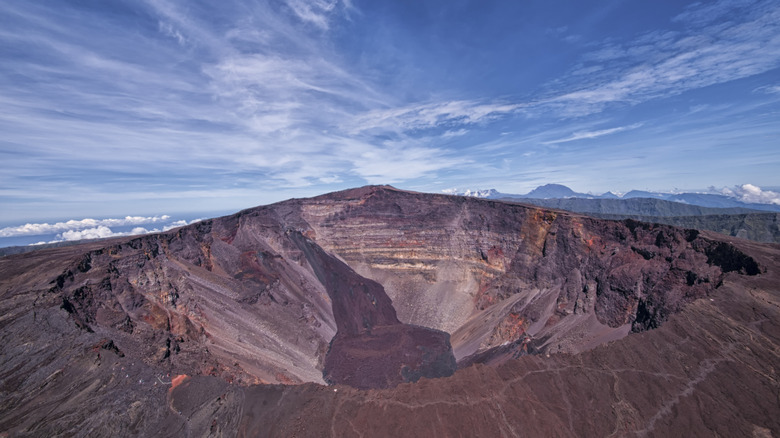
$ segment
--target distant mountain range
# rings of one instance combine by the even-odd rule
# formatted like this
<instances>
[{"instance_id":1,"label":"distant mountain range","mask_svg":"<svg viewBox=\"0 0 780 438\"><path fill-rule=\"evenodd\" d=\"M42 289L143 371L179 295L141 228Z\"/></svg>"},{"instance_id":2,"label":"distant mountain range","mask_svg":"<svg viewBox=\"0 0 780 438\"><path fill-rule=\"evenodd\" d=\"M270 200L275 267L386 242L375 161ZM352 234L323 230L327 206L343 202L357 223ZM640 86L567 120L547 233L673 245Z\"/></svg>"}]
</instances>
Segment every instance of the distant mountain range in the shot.
<instances>
[{"instance_id":1,"label":"distant mountain range","mask_svg":"<svg viewBox=\"0 0 780 438\"><path fill-rule=\"evenodd\" d=\"M775 212L780 212L780 205L763 203L747 203L733 197L720 194L702 193L669 193L632 190L620 196L610 192L598 195L586 193L579 193L564 185L556 184L548 184L538 187L526 194L515 194L501 193L494 189L480 190L469 190L461 191L454 189L444 191L449 194L492 199L537 199L541 200L554 199L618 200L641 199L653 199L710 208L733 208L742 209L741 213L746 213L750 210L755 210ZM552 205L544 204L544 206L552 207Z\"/></svg>"},{"instance_id":2,"label":"distant mountain range","mask_svg":"<svg viewBox=\"0 0 780 438\"><path fill-rule=\"evenodd\" d=\"M599 195L579 193L561 184L548 184L538 187L526 194L510 194L498 192L494 189L485 190L445 191L450 194L527 203L544 207L571 211L605 219L633 219L647 222L662 223L682 227L715 231L720 233L762 242L780 242L780 204L747 203L726 195L694 193L664 193L633 190L621 196L609 192Z\"/></svg>"}]
</instances>

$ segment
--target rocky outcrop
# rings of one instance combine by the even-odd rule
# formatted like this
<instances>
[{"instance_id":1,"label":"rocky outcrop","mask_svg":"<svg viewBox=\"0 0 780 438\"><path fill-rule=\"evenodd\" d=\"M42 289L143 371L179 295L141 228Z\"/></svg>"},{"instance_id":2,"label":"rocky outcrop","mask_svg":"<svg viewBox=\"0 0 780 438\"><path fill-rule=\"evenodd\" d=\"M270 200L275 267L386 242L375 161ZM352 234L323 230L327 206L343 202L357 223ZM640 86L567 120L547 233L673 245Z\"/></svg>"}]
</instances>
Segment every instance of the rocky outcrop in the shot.
<instances>
[{"instance_id":1,"label":"rocky outcrop","mask_svg":"<svg viewBox=\"0 0 780 438\"><path fill-rule=\"evenodd\" d=\"M778 249L667 226L628 221L608 221L503 202L406 192L387 187L369 187L252 209L160 234L48 249L0 259L0 435L183 435L358 436L385 432L389 435L580 435L634 434L687 435L713 432L730 436L780 432L776 370L778 343Z\"/></svg>"},{"instance_id":2,"label":"rocky outcrop","mask_svg":"<svg viewBox=\"0 0 780 438\"><path fill-rule=\"evenodd\" d=\"M403 324L398 320L392 303L381 285L361 276L306 237L288 222L279 220L277 208L260 208L164 234L140 237L87 252L53 280L49 293L61 297L61 306L79 329L113 340L168 374L213 374L230 381L278 383L324 382L350 384L359 388L388 387L425 377L449 376L456 369L448 334L434 329Z\"/></svg>"}]
</instances>

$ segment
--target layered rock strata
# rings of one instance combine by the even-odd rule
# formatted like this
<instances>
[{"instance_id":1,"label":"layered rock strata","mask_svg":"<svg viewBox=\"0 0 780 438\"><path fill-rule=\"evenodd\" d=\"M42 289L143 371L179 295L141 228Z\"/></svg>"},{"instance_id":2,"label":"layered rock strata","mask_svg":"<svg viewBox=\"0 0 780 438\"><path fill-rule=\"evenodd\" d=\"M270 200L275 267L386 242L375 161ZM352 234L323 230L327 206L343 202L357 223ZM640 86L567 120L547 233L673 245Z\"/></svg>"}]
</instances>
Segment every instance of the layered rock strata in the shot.
<instances>
[{"instance_id":1,"label":"layered rock strata","mask_svg":"<svg viewBox=\"0 0 780 438\"><path fill-rule=\"evenodd\" d=\"M388 187L370 187L336 193L291 204L298 222L324 248L336 254L361 274L382 283L395 304L401 321L450 332L457 360L509 343L515 344L513 352L578 352L634 332L656 327L684 304L707 295L720 283L724 271L739 270L753 275L759 271L755 262L746 259L730 267L729 255L716 255L721 244L699 235L697 231L630 221L602 221L574 214L532 208L522 205L469 198L404 192Z\"/></svg>"},{"instance_id":2,"label":"layered rock strata","mask_svg":"<svg viewBox=\"0 0 780 438\"><path fill-rule=\"evenodd\" d=\"M346 265L297 232L292 232L292 238L303 252L330 296L338 330L330 345L324 364L324 379L331 384L345 384L361 389L393 387L402 382L415 382L422 377L432 378L449 376L455 371L456 365L447 333L433 329L400 323L391 302L381 285L358 275Z\"/></svg>"},{"instance_id":3,"label":"layered rock strata","mask_svg":"<svg viewBox=\"0 0 780 438\"><path fill-rule=\"evenodd\" d=\"M778 247L633 221L614 222L502 202L405 192L387 187L369 187L303 200L292 200L158 234L39 251L0 259L0 435L285 436L445 435L504 436L522 435L684 435L761 436L780 433L777 370L779 344ZM428 379L449 374L454 367L446 334L462 369L449 378Z\"/></svg>"}]
</instances>

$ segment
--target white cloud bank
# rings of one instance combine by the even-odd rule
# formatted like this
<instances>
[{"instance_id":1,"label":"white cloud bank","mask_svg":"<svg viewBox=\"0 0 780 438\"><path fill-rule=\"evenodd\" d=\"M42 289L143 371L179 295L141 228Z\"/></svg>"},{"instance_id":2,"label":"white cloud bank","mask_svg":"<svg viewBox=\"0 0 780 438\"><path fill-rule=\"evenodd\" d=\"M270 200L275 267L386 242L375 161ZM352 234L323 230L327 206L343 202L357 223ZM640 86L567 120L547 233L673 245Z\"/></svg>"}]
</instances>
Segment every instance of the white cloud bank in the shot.
<instances>
[{"instance_id":1,"label":"white cloud bank","mask_svg":"<svg viewBox=\"0 0 780 438\"><path fill-rule=\"evenodd\" d=\"M121 233L114 232L109 228L105 226L98 226L98 227L81 230L71 230L61 233L58 237L59 239L54 241L74 241L88 239L94 239L111 237L124 235L137 234L143 234L148 232L146 229L138 227L132 231L140 231L137 233L129 232L125 233Z\"/></svg>"},{"instance_id":2,"label":"white cloud bank","mask_svg":"<svg viewBox=\"0 0 780 438\"><path fill-rule=\"evenodd\" d=\"M725 188L720 191L724 195L736 198L742 202L748 203L771 204L780 205L780 193L767 190L763 190L759 187L751 184L743 184L743 185L730 188Z\"/></svg>"},{"instance_id":3,"label":"white cloud bank","mask_svg":"<svg viewBox=\"0 0 780 438\"><path fill-rule=\"evenodd\" d=\"M141 227L137 227L125 232L116 232L105 226L100 226L81 230L69 230L62 233L58 234L54 240L37 242L29 245L38 245L68 241L76 241L92 239L98 239L114 237L138 235L152 233L162 231L159 229L151 229L151 230Z\"/></svg>"},{"instance_id":4,"label":"white cloud bank","mask_svg":"<svg viewBox=\"0 0 780 438\"><path fill-rule=\"evenodd\" d=\"M47 242L43 241L32 244L35 245L50 243L56 243L66 241L76 241L90 239L96 239L125 236L130 236L162 232L201 221L202 217L190 221L182 220L178 220L165 225L162 229L158 228L149 229L142 227L136 227L128 231L112 231L109 227L102 225L96 227L79 230L71 230L65 231L57 235L55 239ZM171 218L167 215L161 217Z\"/></svg>"},{"instance_id":5,"label":"white cloud bank","mask_svg":"<svg viewBox=\"0 0 780 438\"><path fill-rule=\"evenodd\" d=\"M8 227L0 229L0 238L6 238L36 236L44 236L45 239L31 244L36 245L61 242L138 235L163 232L176 228L192 224L204 219L200 218L189 220L173 220L168 214L159 216L128 216L124 218L94 219L90 218L53 223L28 223L24 225ZM145 227L138 225L158 224L154 227ZM51 241L51 235L55 235Z\"/></svg>"},{"instance_id":6,"label":"white cloud bank","mask_svg":"<svg viewBox=\"0 0 780 438\"><path fill-rule=\"evenodd\" d=\"M96 230L101 228L138 225L164 222L169 220L171 216L165 215L160 216L147 217L139 216L128 216L121 218L102 219L98 220L89 218L78 220L69 220L65 222L58 222L53 224L45 223L29 223L19 226L7 227L0 229L0 237L10 237L40 235L69 232L83 230L92 229Z\"/></svg>"}]
</instances>

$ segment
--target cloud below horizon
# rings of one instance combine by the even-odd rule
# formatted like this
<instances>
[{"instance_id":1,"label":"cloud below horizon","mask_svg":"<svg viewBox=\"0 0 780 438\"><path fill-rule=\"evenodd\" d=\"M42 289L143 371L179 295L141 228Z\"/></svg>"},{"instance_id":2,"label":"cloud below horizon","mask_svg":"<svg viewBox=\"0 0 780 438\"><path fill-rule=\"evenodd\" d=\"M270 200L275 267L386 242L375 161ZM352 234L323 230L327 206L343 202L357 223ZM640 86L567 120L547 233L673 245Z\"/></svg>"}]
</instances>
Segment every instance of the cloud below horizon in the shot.
<instances>
[{"instance_id":1,"label":"cloud below horizon","mask_svg":"<svg viewBox=\"0 0 780 438\"><path fill-rule=\"evenodd\" d=\"M124 218L92 219L75 219L53 223L28 223L23 225L7 227L0 229L0 246L8 246L7 241L15 241L10 245L23 244L36 245L69 241L138 235L162 232L201 221L203 218L188 220L181 219L175 220L169 215L159 216L128 216ZM155 227L138 226L156 224ZM46 240L35 240L42 237Z\"/></svg>"},{"instance_id":2,"label":"cloud below horizon","mask_svg":"<svg viewBox=\"0 0 780 438\"><path fill-rule=\"evenodd\" d=\"M743 185L730 188L724 188L718 191L727 196L735 198L746 203L771 204L780 205L780 193L768 190L763 190L759 187L752 184L743 184Z\"/></svg>"},{"instance_id":3,"label":"cloud below horizon","mask_svg":"<svg viewBox=\"0 0 780 438\"><path fill-rule=\"evenodd\" d=\"M0 237L9 237L52 234L55 233L72 232L80 230L127 226L166 222L172 217L165 215L161 216L146 217L140 216L127 216L123 218L95 219L88 218L77 220L70 220L51 224L47 223L29 223L18 226L7 227L0 229Z\"/></svg>"}]
</instances>

